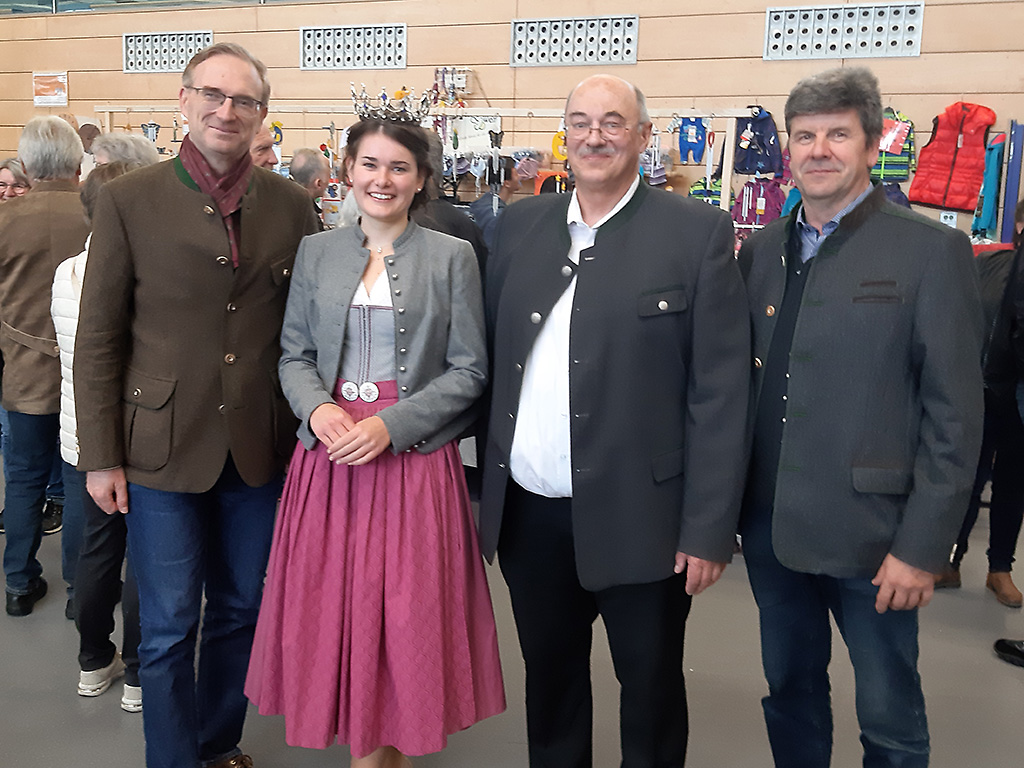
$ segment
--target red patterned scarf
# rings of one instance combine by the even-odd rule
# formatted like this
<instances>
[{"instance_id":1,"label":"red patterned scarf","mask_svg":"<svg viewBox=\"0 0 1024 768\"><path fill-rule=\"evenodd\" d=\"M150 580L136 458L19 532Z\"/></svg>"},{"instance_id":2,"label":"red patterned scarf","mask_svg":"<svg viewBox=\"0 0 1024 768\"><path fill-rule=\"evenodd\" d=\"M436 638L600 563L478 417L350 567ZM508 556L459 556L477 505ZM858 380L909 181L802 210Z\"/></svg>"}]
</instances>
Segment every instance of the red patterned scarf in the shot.
<instances>
[{"instance_id":1,"label":"red patterned scarf","mask_svg":"<svg viewBox=\"0 0 1024 768\"><path fill-rule=\"evenodd\" d=\"M239 265L239 217L232 215L240 209L241 201L249 185L253 170L252 160L248 150L227 174L221 177L217 175L200 151L186 134L182 142L179 154L183 167L202 192L209 195L213 198L227 230L233 263L236 269Z\"/></svg>"}]
</instances>

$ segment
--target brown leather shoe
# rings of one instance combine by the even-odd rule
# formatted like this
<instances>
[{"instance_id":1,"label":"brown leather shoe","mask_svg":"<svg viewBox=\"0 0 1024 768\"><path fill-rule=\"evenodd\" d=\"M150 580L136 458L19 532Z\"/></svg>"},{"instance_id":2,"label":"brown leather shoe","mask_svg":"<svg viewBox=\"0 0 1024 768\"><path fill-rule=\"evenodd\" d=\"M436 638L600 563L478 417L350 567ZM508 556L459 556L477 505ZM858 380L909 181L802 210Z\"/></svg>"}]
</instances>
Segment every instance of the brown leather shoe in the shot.
<instances>
[{"instance_id":1,"label":"brown leather shoe","mask_svg":"<svg viewBox=\"0 0 1024 768\"><path fill-rule=\"evenodd\" d=\"M934 589L953 588L961 588L961 578L960 571L948 567L938 574L934 574Z\"/></svg>"},{"instance_id":2,"label":"brown leather shoe","mask_svg":"<svg viewBox=\"0 0 1024 768\"><path fill-rule=\"evenodd\" d=\"M1008 607L1015 608L1021 608L1024 603L1024 597L1018 588L1014 585L1009 572L990 572L987 577L986 583L986 587L993 592L1000 603Z\"/></svg>"},{"instance_id":3,"label":"brown leather shoe","mask_svg":"<svg viewBox=\"0 0 1024 768\"><path fill-rule=\"evenodd\" d=\"M240 754L225 758L207 767L210 768L253 768L254 765L252 760L248 755Z\"/></svg>"}]
</instances>

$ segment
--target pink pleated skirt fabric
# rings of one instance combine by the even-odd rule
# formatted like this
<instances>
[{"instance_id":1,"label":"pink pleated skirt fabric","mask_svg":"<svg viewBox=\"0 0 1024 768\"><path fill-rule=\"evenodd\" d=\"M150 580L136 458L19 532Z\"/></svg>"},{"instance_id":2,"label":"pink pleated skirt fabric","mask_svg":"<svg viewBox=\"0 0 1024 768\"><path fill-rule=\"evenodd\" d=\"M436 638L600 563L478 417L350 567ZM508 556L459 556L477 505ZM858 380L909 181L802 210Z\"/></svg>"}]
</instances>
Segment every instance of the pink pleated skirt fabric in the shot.
<instances>
[{"instance_id":1,"label":"pink pleated skirt fabric","mask_svg":"<svg viewBox=\"0 0 1024 768\"><path fill-rule=\"evenodd\" d=\"M352 467L332 464L322 444L307 452L300 442L292 458L278 516L245 691L262 714L284 714L287 744L321 749L335 742L349 744L354 757L363 757L381 746L392 746L408 755L423 755L444 749L448 735L504 710L505 701L493 614L460 459L454 443L429 454L385 452L366 466ZM338 401L358 421L397 401L395 382L382 382L380 399L373 403Z\"/></svg>"}]
</instances>

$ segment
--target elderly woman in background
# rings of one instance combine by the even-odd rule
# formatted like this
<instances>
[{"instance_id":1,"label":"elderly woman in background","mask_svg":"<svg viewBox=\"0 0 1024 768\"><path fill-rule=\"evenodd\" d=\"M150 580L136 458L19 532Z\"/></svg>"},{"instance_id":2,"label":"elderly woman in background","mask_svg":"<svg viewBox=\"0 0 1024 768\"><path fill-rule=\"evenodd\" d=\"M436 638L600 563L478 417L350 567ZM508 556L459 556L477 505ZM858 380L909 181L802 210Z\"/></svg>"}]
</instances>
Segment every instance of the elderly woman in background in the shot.
<instances>
[{"instance_id":1,"label":"elderly woman in background","mask_svg":"<svg viewBox=\"0 0 1024 768\"><path fill-rule=\"evenodd\" d=\"M138 592L129 558L122 590L121 571L125 559L127 527L122 515L106 515L86 492L85 473L75 471L66 481L66 495L74 494L83 507L84 528L75 581L75 617L80 638L78 695L93 698L105 692L117 678L125 676L120 708L128 712L140 712L142 708L138 650L140 631ZM61 455L70 466L77 467L79 456L73 375L73 361L81 298L81 290L88 258L89 238L81 253L64 261L57 267L53 283L51 309L61 361L60 437ZM145 154L148 146L152 164L158 161L157 151L147 139L126 134L105 134L133 140L112 142L105 146L106 162L97 165L83 184L80 194L86 220L91 223L99 190L107 182L144 165L122 159ZM110 637L115 625L114 611L119 598L122 606L122 643L120 656ZM124 150L122 157L114 153Z\"/></svg>"},{"instance_id":2,"label":"elderly woman in background","mask_svg":"<svg viewBox=\"0 0 1024 768\"><path fill-rule=\"evenodd\" d=\"M114 161L118 161L137 166L146 166L154 164L160 160L160 156L153 142L140 134L120 133L103 133L94 139L91 146L92 152L96 165L100 166Z\"/></svg>"},{"instance_id":3,"label":"elderly woman in background","mask_svg":"<svg viewBox=\"0 0 1024 768\"><path fill-rule=\"evenodd\" d=\"M0 203L5 202L9 199L22 196L30 189L30 183L21 163L17 158L8 158L0 162Z\"/></svg>"}]
</instances>

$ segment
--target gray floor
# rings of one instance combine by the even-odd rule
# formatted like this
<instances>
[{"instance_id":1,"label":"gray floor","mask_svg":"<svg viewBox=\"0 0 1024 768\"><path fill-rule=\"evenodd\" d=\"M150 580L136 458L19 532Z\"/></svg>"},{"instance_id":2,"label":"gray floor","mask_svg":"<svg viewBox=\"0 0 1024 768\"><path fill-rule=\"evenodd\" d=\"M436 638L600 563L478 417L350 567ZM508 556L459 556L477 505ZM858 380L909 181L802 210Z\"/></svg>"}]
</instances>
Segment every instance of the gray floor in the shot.
<instances>
[{"instance_id":1,"label":"gray floor","mask_svg":"<svg viewBox=\"0 0 1024 768\"><path fill-rule=\"evenodd\" d=\"M73 624L63 618L64 603L60 588L58 536L45 538L41 556L53 590L27 619L0 618L0 768L122 768L143 766L142 718L121 711L114 691L90 700L75 694L77 638ZM1001 607L984 589L984 555L987 520L983 515L972 538L962 590L941 592L922 614L921 661L933 741L933 768L1021 766L1024 743L1020 722L1024 704L1024 670L1001 663L991 652L992 641L999 636L1024 637L1023 613ZM718 585L695 601L689 624L686 661L691 718L690 767L752 768L772 765L758 703L765 690L759 664L756 611L746 582L742 559L736 560ZM518 653L507 594L496 569L489 569L501 639L509 710L451 738L447 751L415 760L416 766L462 768L526 766L522 665ZM265 718L251 712L244 744L259 768L307 768L347 765L347 749L339 746L322 752L286 747L281 718ZM616 688L606 647L598 631L594 656L596 765L601 768L619 765L616 731ZM853 766L861 764L852 705L852 673L841 643L835 649L833 681L836 716L835 766Z\"/></svg>"}]
</instances>

